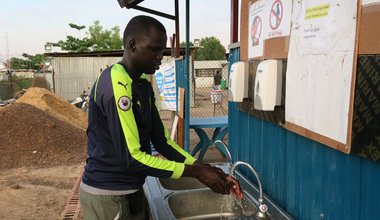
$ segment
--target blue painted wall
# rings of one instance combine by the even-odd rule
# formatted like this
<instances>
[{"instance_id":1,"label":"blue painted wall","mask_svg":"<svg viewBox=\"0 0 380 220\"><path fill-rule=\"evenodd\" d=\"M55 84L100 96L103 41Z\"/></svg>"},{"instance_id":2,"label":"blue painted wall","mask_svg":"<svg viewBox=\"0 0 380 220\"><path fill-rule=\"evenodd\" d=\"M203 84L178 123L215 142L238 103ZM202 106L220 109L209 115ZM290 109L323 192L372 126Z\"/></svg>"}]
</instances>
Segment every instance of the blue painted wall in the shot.
<instances>
[{"instance_id":1,"label":"blue painted wall","mask_svg":"<svg viewBox=\"0 0 380 220\"><path fill-rule=\"evenodd\" d=\"M265 194L269 196L295 219L308 220L324 219L339 220L380 220L380 164L354 155L347 155L331 148L298 135L271 123L264 121L239 110L238 104L229 102L229 145L234 161L241 160L247 161L256 168L260 175ZM233 63L240 60L240 52L239 48L230 49L229 66ZM255 183L253 174L244 169L242 171Z\"/></svg>"},{"instance_id":2,"label":"blue painted wall","mask_svg":"<svg viewBox=\"0 0 380 220\"><path fill-rule=\"evenodd\" d=\"M183 60L176 60L175 64L176 72L176 86L177 92L179 87L185 88L185 100L190 100L189 95L190 97L189 93L186 93L186 91L189 91L189 71L186 71L187 67L186 66L186 59L181 59ZM185 102L184 112L185 116L184 123L184 146L185 150L189 152L190 147L189 144L190 140L189 121L189 102ZM178 102L177 104L177 113L178 111Z\"/></svg>"}]
</instances>

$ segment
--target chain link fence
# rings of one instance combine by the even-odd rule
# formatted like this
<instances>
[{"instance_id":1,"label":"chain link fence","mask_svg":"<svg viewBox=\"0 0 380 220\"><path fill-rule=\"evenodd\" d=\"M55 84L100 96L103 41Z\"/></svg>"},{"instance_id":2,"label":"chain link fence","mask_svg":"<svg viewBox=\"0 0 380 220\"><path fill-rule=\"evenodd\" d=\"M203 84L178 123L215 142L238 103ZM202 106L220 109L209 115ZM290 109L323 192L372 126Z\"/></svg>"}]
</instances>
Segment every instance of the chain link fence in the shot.
<instances>
[{"instance_id":1,"label":"chain link fence","mask_svg":"<svg viewBox=\"0 0 380 220\"><path fill-rule=\"evenodd\" d=\"M210 60L208 61L194 61L192 70L190 86L190 118L201 117L228 116L228 111L228 60ZM190 133L190 146L191 150L200 141L197 135L191 128ZM206 158L215 158L215 153L219 151L213 147L206 152ZM204 130L211 139L213 135L214 128L204 129ZM228 134L225 137L224 141L227 142Z\"/></svg>"},{"instance_id":2,"label":"chain link fence","mask_svg":"<svg viewBox=\"0 0 380 220\"><path fill-rule=\"evenodd\" d=\"M32 85L33 81L33 73L31 72L11 73L8 73L4 72L0 74L0 101L3 101L8 100L13 98L17 91L28 88Z\"/></svg>"},{"instance_id":3,"label":"chain link fence","mask_svg":"<svg viewBox=\"0 0 380 220\"><path fill-rule=\"evenodd\" d=\"M228 64L227 60L212 60L208 61L194 61L193 70L191 81L192 81L191 86L190 97L193 102L190 108L190 117L203 117L220 116L224 116L228 115L228 92L227 88L228 82Z\"/></svg>"},{"instance_id":4,"label":"chain link fence","mask_svg":"<svg viewBox=\"0 0 380 220\"><path fill-rule=\"evenodd\" d=\"M39 87L51 90L52 80L52 73L35 73L32 71L28 71L24 72L21 71L17 72L0 72L0 101L10 100L8 99L16 98L17 92L32 87Z\"/></svg>"}]
</instances>

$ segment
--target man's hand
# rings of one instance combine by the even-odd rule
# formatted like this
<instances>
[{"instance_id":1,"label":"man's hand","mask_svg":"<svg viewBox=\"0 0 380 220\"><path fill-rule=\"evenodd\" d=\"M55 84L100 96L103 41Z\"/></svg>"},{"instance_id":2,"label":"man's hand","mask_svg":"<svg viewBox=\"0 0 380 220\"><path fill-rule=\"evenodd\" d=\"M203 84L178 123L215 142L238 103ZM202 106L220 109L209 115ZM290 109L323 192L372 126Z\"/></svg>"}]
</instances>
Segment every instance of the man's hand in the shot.
<instances>
[{"instance_id":1,"label":"man's hand","mask_svg":"<svg viewBox=\"0 0 380 220\"><path fill-rule=\"evenodd\" d=\"M243 193L240 185L238 181L234 178L230 176L227 176L227 180L229 181L228 186L229 184L229 192L232 192L238 199L242 200L244 198L244 194Z\"/></svg>"},{"instance_id":2,"label":"man's hand","mask_svg":"<svg viewBox=\"0 0 380 220\"><path fill-rule=\"evenodd\" d=\"M202 165L186 165L183 177L184 176L197 178L201 182L207 186L213 191L217 193L225 194L229 194L231 192L239 199L243 199L243 194L240 185L237 180L224 173L220 168L213 167L208 165Z\"/></svg>"},{"instance_id":3,"label":"man's hand","mask_svg":"<svg viewBox=\"0 0 380 220\"><path fill-rule=\"evenodd\" d=\"M196 166L209 166L209 167L212 165L205 163L203 163L198 160L197 159L193 165Z\"/></svg>"}]
</instances>

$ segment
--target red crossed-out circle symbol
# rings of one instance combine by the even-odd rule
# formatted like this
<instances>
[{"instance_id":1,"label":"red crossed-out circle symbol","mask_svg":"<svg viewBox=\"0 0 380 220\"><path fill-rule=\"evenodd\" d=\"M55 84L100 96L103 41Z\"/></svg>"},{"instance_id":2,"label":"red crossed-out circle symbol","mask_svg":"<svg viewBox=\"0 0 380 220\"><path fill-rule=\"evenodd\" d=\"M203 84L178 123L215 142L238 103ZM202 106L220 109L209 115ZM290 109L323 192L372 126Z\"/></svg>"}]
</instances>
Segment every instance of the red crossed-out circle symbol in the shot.
<instances>
[{"instance_id":1,"label":"red crossed-out circle symbol","mask_svg":"<svg viewBox=\"0 0 380 220\"><path fill-rule=\"evenodd\" d=\"M254 20L253 20L251 28L251 32L252 46L255 46L259 44L259 41L262 29L262 22L260 17L259 16L255 16Z\"/></svg>"},{"instance_id":2,"label":"red crossed-out circle symbol","mask_svg":"<svg viewBox=\"0 0 380 220\"><path fill-rule=\"evenodd\" d=\"M272 30L276 30L280 25L283 17L283 5L281 1L280 0L276 0L273 4L271 8L270 17L269 15L269 20L270 26Z\"/></svg>"}]
</instances>

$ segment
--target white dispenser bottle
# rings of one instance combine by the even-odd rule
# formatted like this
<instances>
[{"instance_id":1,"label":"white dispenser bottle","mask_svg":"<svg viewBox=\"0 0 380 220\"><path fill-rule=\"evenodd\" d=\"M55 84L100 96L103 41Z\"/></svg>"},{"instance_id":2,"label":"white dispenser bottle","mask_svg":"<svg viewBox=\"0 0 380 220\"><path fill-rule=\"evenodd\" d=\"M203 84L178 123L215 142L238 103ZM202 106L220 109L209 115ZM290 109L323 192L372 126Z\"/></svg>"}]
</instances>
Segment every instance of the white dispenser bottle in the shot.
<instances>
[{"instance_id":1,"label":"white dispenser bottle","mask_svg":"<svg viewBox=\"0 0 380 220\"><path fill-rule=\"evenodd\" d=\"M281 100L282 78L282 60L265 60L260 62L257 69L254 87L254 108L258 110L269 111L274 111L275 106L281 105Z\"/></svg>"},{"instance_id":2,"label":"white dispenser bottle","mask_svg":"<svg viewBox=\"0 0 380 220\"><path fill-rule=\"evenodd\" d=\"M244 98L248 98L248 63L240 61L232 64L230 71L229 82L228 100L232 102L242 102Z\"/></svg>"}]
</instances>

